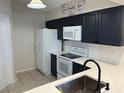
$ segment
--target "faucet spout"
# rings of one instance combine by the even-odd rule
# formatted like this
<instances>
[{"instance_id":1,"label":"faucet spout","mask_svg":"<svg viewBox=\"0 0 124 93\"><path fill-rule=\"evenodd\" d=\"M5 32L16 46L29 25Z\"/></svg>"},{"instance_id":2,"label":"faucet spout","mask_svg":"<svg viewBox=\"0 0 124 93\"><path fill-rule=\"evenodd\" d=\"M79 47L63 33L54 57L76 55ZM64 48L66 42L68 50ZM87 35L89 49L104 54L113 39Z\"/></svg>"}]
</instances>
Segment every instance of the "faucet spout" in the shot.
<instances>
[{"instance_id":1,"label":"faucet spout","mask_svg":"<svg viewBox=\"0 0 124 93\"><path fill-rule=\"evenodd\" d=\"M96 93L101 93L101 85L100 87L101 79L101 70L100 66L95 60L91 59L88 60L87 59L84 63L84 65L85 67L88 62L92 62L96 64L98 68L98 80L96 88Z\"/></svg>"}]
</instances>

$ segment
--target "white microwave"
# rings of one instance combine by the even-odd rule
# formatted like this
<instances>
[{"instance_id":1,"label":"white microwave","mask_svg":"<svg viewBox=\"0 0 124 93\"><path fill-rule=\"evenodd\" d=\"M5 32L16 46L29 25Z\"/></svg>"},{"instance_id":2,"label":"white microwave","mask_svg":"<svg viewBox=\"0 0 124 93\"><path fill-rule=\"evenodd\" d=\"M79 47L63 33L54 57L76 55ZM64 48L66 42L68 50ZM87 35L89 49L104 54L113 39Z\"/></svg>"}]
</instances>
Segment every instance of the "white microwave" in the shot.
<instances>
[{"instance_id":1,"label":"white microwave","mask_svg":"<svg viewBox=\"0 0 124 93\"><path fill-rule=\"evenodd\" d=\"M71 26L67 27L63 27L63 39L70 40L82 41L81 40L81 38L82 26Z\"/></svg>"}]
</instances>

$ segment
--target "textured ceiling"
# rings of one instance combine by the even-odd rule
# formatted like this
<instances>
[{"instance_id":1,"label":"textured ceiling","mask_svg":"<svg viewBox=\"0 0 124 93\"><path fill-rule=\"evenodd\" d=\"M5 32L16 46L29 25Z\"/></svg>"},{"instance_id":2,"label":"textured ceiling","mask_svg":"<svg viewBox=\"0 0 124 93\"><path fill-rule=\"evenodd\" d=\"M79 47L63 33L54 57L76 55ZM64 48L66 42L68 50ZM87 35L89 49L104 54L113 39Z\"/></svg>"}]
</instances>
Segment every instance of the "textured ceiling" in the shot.
<instances>
[{"instance_id":1,"label":"textured ceiling","mask_svg":"<svg viewBox=\"0 0 124 93\"><path fill-rule=\"evenodd\" d=\"M52 9L53 8L57 8L55 7L59 6L64 3L70 1L68 0L42 0L47 6L46 10L45 8L46 11ZM12 0L14 1L18 1L18 3L25 5L29 3L31 0Z\"/></svg>"}]
</instances>

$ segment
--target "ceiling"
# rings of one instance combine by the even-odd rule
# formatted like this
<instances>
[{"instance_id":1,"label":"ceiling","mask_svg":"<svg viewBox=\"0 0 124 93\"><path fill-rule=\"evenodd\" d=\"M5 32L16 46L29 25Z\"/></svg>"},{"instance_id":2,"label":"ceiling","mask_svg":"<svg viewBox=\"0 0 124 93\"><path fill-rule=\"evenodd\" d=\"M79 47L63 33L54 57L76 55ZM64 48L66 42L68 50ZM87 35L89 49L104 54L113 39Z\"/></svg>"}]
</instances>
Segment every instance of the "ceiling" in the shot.
<instances>
[{"instance_id":1,"label":"ceiling","mask_svg":"<svg viewBox=\"0 0 124 93\"><path fill-rule=\"evenodd\" d=\"M52 9L53 8L57 8L55 7L59 6L64 3L70 1L68 0L42 0L47 6L47 8L43 10L47 10L45 11ZM15 0L17 1L21 4L25 5L29 3L31 0Z\"/></svg>"}]
</instances>

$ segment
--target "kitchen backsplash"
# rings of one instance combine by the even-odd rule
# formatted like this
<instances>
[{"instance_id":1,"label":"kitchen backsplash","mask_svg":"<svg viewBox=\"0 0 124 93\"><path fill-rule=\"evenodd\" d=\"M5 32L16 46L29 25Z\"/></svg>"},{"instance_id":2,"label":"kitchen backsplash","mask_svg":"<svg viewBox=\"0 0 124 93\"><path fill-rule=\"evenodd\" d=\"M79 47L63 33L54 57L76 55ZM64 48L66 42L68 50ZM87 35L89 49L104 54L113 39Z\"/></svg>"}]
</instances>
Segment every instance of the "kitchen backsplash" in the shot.
<instances>
[{"instance_id":1,"label":"kitchen backsplash","mask_svg":"<svg viewBox=\"0 0 124 93\"><path fill-rule=\"evenodd\" d=\"M72 46L81 47L85 47L89 49L89 54L88 54L90 58L96 59L107 63L114 64L119 64L122 58L124 51L124 47L117 47L113 46L101 45L94 44L84 43L73 41L66 41L65 44L65 49L67 52L71 45Z\"/></svg>"}]
</instances>

